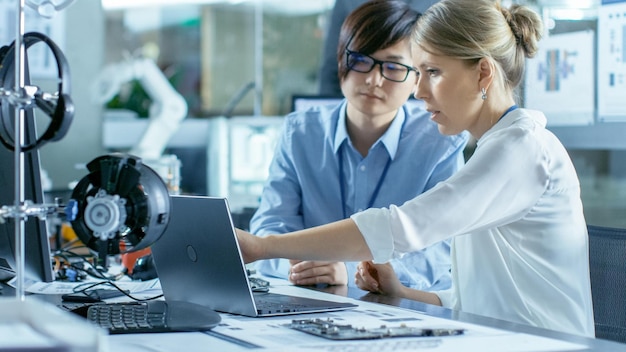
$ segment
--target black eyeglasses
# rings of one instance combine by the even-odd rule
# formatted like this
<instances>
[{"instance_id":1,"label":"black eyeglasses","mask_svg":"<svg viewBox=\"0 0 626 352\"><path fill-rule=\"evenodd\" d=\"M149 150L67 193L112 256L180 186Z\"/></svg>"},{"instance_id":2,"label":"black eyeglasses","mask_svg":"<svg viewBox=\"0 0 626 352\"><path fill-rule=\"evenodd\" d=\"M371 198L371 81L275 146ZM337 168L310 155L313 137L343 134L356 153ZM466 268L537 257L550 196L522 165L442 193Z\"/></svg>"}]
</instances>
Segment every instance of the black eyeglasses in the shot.
<instances>
[{"instance_id":1,"label":"black eyeglasses","mask_svg":"<svg viewBox=\"0 0 626 352\"><path fill-rule=\"evenodd\" d=\"M381 75L388 80L395 82L404 82L411 71L416 71L416 69L412 67L400 63L389 61L381 61L364 54L346 49L347 66L349 70L351 70L362 73L369 73L376 65L380 66Z\"/></svg>"}]
</instances>

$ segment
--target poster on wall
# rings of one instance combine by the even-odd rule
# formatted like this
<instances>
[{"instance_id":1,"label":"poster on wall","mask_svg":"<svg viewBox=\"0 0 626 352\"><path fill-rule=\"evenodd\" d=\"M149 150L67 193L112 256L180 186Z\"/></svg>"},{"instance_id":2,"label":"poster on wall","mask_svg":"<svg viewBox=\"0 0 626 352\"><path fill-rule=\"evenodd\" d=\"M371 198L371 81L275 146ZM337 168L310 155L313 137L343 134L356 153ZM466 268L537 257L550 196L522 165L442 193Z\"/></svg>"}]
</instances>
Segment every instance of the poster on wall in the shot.
<instances>
[{"instance_id":1,"label":"poster on wall","mask_svg":"<svg viewBox=\"0 0 626 352\"><path fill-rule=\"evenodd\" d=\"M594 124L594 69L593 54L594 32L590 31L581 31L554 35L544 38L540 44L540 49L535 57L527 61L527 69L525 83L525 107L543 111L547 117L549 126L569 126Z\"/></svg>"},{"instance_id":2,"label":"poster on wall","mask_svg":"<svg viewBox=\"0 0 626 352\"><path fill-rule=\"evenodd\" d=\"M598 120L604 122L626 122L626 0L603 0L598 16Z\"/></svg>"},{"instance_id":3,"label":"poster on wall","mask_svg":"<svg viewBox=\"0 0 626 352\"><path fill-rule=\"evenodd\" d=\"M65 18L64 11L56 12L52 18L46 18L39 15L36 11L29 7L24 7L24 32L38 32L44 34L53 40L56 45L63 51L65 46ZM56 62L51 51L43 44L35 44L28 49L29 69L31 77L38 78L55 79L58 75L58 71L56 66ZM10 45L16 39L17 25L18 2L14 0L0 0L0 36L0 46Z\"/></svg>"}]
</instances>

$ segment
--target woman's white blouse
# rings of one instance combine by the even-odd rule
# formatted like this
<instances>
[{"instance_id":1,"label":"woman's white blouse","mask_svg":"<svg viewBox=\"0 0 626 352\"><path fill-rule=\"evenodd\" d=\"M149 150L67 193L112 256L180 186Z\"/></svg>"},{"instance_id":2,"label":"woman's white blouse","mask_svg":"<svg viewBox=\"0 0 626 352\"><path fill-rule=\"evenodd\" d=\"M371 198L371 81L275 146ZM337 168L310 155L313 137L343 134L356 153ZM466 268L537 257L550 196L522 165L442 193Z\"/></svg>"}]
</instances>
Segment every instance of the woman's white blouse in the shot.
<instances>
[{"instance_id":1,"label":"woman's white blouse","mask_svg":"<svg viewBox=\"0 0 626 352\"><path fill-rule=\"evenodd\" d=\"M370 209L352 216L367 242L376 262L385 262L390 259L452 237L452 286L450 290L437 292L444 306L476 314L593 337L594 329L588 259L588 240L577 175L566 150L555 136L545 128L546 118L541 112L524 109L517 109L509 113L480 138L473 156L460 171L427 192L399 206L380 209Z\"/></svg>"}]
</instances>

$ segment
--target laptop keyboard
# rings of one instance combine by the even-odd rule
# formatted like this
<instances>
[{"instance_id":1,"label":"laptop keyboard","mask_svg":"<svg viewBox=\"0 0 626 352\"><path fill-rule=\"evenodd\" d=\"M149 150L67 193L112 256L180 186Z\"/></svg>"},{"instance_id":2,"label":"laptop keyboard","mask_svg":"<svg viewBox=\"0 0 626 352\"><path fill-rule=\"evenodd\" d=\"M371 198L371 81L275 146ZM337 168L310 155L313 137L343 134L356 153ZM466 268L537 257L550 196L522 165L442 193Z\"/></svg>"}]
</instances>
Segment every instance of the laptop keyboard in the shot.
<instances>
[{"instance_id":1,"label":"laptop keyboard","mask_svg":"<svg viewBox=\"0 0 626 352\"><path fill-rule=\"evenodd\" d=\"M254 299L258 314L267 315L294 312L306 313L307 312L317 312L325 310L331 310L346 309L345 304L329 301L280 294L266 293L254 293Z\"/></svg>"},{"instance_id":2,"label":"laptop keyboard","mask_svg":"<svg viewBox=\"0 0 626 352\"><path fill-rule=\"evenodd\" d=\"M255 303L257 311L268 314L290 312L299 311L304 309L308 307L307 305L287 302L277 302L273 300L264 299L256 297L255 299Z\"/></svg>"}]
</instances>

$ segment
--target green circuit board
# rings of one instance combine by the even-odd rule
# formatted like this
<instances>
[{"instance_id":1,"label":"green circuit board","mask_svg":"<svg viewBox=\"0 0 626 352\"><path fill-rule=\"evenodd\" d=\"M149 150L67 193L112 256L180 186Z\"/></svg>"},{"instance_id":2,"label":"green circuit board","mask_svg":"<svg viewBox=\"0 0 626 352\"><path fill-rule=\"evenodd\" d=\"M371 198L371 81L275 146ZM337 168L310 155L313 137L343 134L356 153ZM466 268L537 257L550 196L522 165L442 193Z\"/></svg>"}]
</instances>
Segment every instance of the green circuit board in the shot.
<instances>
[{"instance_id":1,"label":"green circuit board","mask_svg":"<svg viewBox=\"0 0 626 352\"><path fill-rule=\"evenodd\" d=\"M351 340L376 339L402 337L437 337L459 335L464 334L464 329L448 328L417 328L404 325L394 326L381 326L377 328L357 328L347 324L338 324L330 319L304 319L300 320L294 320L289 324L285 324L286 327L328 339L335 340Z\"/></svg>"}]
</instances>

